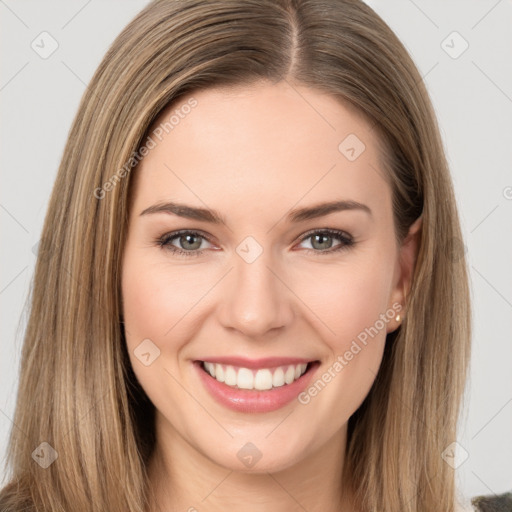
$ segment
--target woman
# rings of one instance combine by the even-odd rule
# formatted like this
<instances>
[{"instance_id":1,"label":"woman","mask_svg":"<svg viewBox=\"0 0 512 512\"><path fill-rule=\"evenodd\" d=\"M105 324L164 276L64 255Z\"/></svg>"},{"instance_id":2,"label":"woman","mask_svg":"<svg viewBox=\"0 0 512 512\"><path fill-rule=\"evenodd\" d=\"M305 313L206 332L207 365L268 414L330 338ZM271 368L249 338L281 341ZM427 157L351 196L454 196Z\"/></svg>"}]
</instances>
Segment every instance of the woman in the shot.
<instances>
[{"instance_id":1,"label":"woman","mask_svg":"<svg viewBox=\"0 0 512 512\"><path fill-rule=\"evenodd\" d=\"M11 481L0 494L1 510L77 511L250 510L452 511L457 507L451 453L470 352L470 317L467 275L453 190L434 113L418 71L397 37L369 7L358 1L165 1L152 2L124 29L105 56L85 94L71 130L46 217L35 275L31 313L23 348L19 393L10 444Z\"/></svg>"}]
</instances>

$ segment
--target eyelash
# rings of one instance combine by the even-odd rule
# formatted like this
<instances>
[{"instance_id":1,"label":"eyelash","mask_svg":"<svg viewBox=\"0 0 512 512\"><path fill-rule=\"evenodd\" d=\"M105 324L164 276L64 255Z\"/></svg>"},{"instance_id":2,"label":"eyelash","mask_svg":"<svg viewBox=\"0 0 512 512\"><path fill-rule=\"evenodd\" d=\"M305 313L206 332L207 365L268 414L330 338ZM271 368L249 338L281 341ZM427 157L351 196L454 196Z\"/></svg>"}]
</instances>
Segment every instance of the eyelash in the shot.
<instances>
[{"instance_id":1,"label":"eyelash","mask_svg":"<svg viewBox=\"0 0 512 512\"><path fill-rule=\"evenodd\" d=\"M313 253L317 255L321 255L330 254L347 250L355 245L355 241L348 233L338 230L326 228L327 229L309 231L302 236L299 243L301 243L316 234L327 234L339 239L342 243L330 249L323 251L311 249L305 249L307 253ZM192 250L188 251L180 249L170 244L171 241L182 235L188 234L200 237L210 242L207 237L197 231L189 230L181 230L165 234L155 240L156 244L161 248L170 251L177 256L194 257L202 255L205 250Z\"/></svg>"}]
</instances>

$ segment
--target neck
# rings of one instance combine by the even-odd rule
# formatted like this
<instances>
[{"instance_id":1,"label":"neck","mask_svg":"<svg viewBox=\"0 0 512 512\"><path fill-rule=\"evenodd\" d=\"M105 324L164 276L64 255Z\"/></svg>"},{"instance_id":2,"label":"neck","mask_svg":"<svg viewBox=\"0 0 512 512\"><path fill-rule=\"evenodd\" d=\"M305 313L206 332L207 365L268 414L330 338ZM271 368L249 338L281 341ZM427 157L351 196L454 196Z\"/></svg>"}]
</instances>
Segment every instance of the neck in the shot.
<instances>
[{"instance_id":1,"label":"neck","mask_svg":"<svg viewBox=\"0 0 512 512\"><path fill-rule=\"evenodd\" d=\"M296 463L280 471L243 472L218 465L186 440L165 420L157 415L157 443L148 470L152 500L149 512L169 512L174 510L218 512L228 510L243 510L247 512L298 512L318 510L325 512L354 512L353 495L343 484L343 463L346 441L346 425L325 444Z\"/></svg>"}]
</instances>

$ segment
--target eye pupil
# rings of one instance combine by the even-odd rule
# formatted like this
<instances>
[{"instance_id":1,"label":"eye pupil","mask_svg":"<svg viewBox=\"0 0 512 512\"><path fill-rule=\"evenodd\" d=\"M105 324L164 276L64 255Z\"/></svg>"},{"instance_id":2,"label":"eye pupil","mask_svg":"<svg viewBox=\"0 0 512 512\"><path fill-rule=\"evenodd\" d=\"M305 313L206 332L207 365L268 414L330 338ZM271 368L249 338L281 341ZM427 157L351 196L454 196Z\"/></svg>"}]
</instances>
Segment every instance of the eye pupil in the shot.
<instances>
[{"instance_id":1,"label":"eye pupil","mask_svg":"<svg viewBox=\"0 0 512 512\"><path fill-rule=\"evenodd\" d=\"M315 234L313 238L312 246L315 248L320 249L328 249L332 247L332 238L330 235L324 234ZM323 239L324 241L320 243L320 247L315 247L315 245L318 239ZM326 246L322 244L325 244L325 239L330 240L330 244L326 244L328 245Z\"/></svg>"},{"instance_id":2,"label":"eye pupil","mask_svg":"<svg viewBox=\"0 0 512 512\"><path fill-rule=\"evenodd\" d=\"M201 241L197 235L191 234L185 234L180 237L180 242L183 248L193 250L193 249L197 249L201 246ZM196 246L194 246L194 242L190 242L190 239L194 239L194 238L199 240L199 242L196 241ZM194 247L187 247L187 243L188 245L189 243Z\"/></svg>"},{"instance_id":3,"label":"eye pupil","mask_svg":"<svg viewBox=\"0 0 512 512\"><path fill-rule=\"evenodd\" d=\"M173 253L177 255L190 256L200 255L205 252L200 248L203 240L209 241L208 238L198 232L184 230L181 232L169 233L156 240L160 247L169 249ZM302 241L310 240L310 243L315 254L330 254L347 249L353 246L354 242L351 237L343 232L336 230L319 230L303 236ZM339 240L341 243L333 245L334 240ZM311 249L307 249L307 252L311 253Z\"/></svg>"}]
</instances>

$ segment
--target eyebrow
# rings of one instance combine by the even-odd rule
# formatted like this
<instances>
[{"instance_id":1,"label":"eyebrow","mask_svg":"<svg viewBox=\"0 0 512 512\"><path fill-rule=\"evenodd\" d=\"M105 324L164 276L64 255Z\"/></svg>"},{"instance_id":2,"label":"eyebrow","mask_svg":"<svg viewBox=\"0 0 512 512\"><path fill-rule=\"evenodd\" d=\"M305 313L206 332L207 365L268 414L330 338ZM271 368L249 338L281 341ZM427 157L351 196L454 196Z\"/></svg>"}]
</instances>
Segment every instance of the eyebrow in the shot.
<instances>
[{"instance_id":1,"label":"eyebrow","mask_svg":"<svg viewBox=\"0 0 512 512\"><path fill-rule=\"evenodd\" d=\"M317 204L312 206L293 210L287 214L286 218L288 222L302 222L327 215L338 211L357 210L362 211L371 216L373 215L371 209L366 205L356 201L350 200L340 200ZM195 207L175 202L166 202L156 204L147 208L140 213L140 216L157 213L166 213L194 220L206 222L214 224L226 224L225 219L216 210Z\"/></svg>"}]
</instances>

